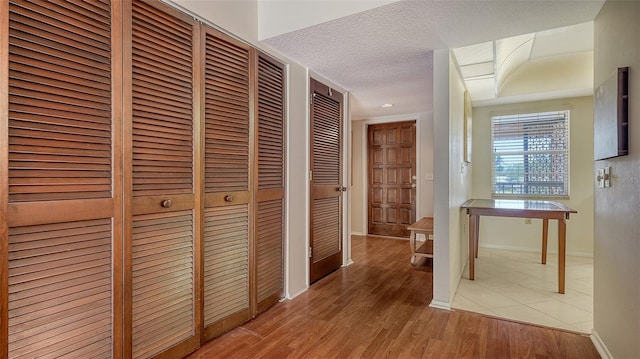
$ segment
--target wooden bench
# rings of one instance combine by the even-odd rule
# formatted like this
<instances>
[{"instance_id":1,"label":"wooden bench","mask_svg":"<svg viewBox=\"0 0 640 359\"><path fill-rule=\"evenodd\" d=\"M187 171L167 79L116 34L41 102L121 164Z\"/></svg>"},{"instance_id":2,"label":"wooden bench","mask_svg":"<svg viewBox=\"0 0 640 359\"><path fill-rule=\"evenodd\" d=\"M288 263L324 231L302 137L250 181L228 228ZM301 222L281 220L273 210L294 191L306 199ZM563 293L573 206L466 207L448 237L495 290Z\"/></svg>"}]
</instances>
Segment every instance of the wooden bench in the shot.
<instances>
[{"instance_id":1,"label":"wooden bench","mask_svg":"<svg viewBox=\"0 0 640 359\"><path fill-rule=\"evenodd\" d=\"M418 257L433 258L433 239L428 237L433 236L433 217L424 217L406 228L411 231L410 236L410 244L412 253L411 260L411 264L415 264ZM416 234L421 234L425 236L425 242L417 241ZM420 246L417 249L416 246Z\"/></svg>"}]
</instances>

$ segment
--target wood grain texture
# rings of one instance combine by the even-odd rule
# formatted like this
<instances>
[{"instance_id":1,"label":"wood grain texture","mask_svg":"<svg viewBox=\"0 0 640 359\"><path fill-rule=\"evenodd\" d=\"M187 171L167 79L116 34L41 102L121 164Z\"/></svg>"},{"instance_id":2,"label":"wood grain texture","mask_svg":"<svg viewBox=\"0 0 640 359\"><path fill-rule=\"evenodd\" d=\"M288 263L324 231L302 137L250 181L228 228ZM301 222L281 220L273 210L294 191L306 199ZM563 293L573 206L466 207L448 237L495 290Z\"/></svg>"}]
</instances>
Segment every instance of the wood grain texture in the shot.
<instances>
[{"instance_id":1,"label":"wood grain texture","mask_svg":"<svg viewBox=\"0 0 640 359\"><path fill-rule=\"evenodd\" d=\"M205 192L244 191L249 191L250 123L250 47L233 40L214 31L207 31L205 35L205 88L204 93L205 119Z\"/></svg>"},{"instance_id":2,"label":"wood grain texture","mask_svg":"<svg viewBox=\"0 0 640 359\"><path fill-rule=\"evenodd\" d=\"M283 64L269 56L259 52L254 52L253 84L256 95L254 99L254 173L253 193L254 197L253 232L250 255L250 279L252 295L252 317L271 306L284 296L284 203L286 136L285 69Z\"/></svg>"},{"instance_id":3,"label":"wood grain texture","mask_svg":"<svg viewBox=\"0 0 640 359\"><path fill-rule=\"evenodd\" d=\"M249 209L247 204L217 207L205 209L204 261L204 322L207 327L238 313L249 309L249 281L248 277L249 269ZM245 321L251 318L247 316Z\"/></svg>"},{"instance_id":4,"label":"wood grain texture","mask_svg":"<svg viewBox=\"0 0 640 359\"><path fill-rule=\"evenodd\" d=\"M427 307L432 298L432 266L423 260L419 266L413 268L408 260L410 252L406 242L391 239L353 236L353 265L339 270L319 281L306 292L292 300L280 303L250 322L206 344L187 358L192 359L217 358L532 358L600 358L587 336L559 330L522 324L462 311L446 311Z\"/></svg>"},{"instance_id":5,"label":"wood grain texture","mask_svg":"<svg viewBox=\"0 0 640 359\"><path fill-rule=\"evenodd\" d=\"M343 225L342 220L343 210L342 206L344 193L342 180L343 116L344 94L314 79L310 78L310 95L312 99L312 104L310 110L310 167L312 171L310 186L310 206L309 210L310 224L310 249L311 261L309 265L309 280L311 284L342 266L342 233Z\"/></svg>"},{"instance_id":6,"label":"wood grain texture","mask_svg":"<svg viewBox=\"0 0 640 359\"><path fill-rule=\"evenodd\" d=\"M91 352L93 357L112 357L112 295L111 254L112 222L110 218L94 220L10 228L9 239L9 358L55 357L85 355Z\"/></svg>"},{"instance_id":7,"label":"wood grain texture","mask_svg":"<svg viewBox=\"0 0 640 359\"><path fill-rule=\"evenodd\" d=\"M111 32L110 6L108 2L90 4L82 3L36 3L14 2L9 5L10 22L9 43L9 200L13 202L65 200L92 198L110 198L112 194L111 170L112 166Z\"/></svg>"},{"instance_id":8,"label":"wood grain texture","mask_svg":"<svg viewBox=\"0 0 640 359\"><path fill-rule=\"evenodd\" d=\"M158 354L179 343L193 337L195 324L194 302L193 215L191 211L164 213L135 216L133 220L132 259L132 287L133 357L149 357Z\"/></svg>"},{"instance_id":9,"label":"wood grain texture","mask_svg":"<svg viewBox=\"0 0 640 359\"><path fill-rule=\"evenodd\" d=\"M122 251L114 229L121 221L114 214L114 191L121 190L118 166L114 161L119 156L120 134L113 128L120 126L119 105L114 89L119 89L117 56L111 53L117 42L112 37L118 26L112 26L112 4L106 0L93 2L75 1L33 2L15 1L3 3L3 61L2 80L9 98L3 98L3 137L2 187L9 198L3 198L3 222L8 228L1 241L9 246L8 255L2 257L2 264L8 263L8 283L2 283L2 292L8 294L8 309L3 297L2 312L8 311L8 319L2 319L2 329L8 328L8 338L3 334L1 357L120 357L112 351L118 344L113 342L113 334L122 331L113 321L122 316L112 306L120 292L120 271L113 255ZM8 32L4 26L8 16Z\"/></svg>"},{"instance_id":10,"label":"wood grain texture","mask_svg":"<svg viewBox=\"0 0 640 359\"><path fill-rule=\"evenodd\" d=\"M399 237L409 237L409 232L406 227L415 221L416 191L415 187L416 165L416 128L415 121L401 122L369 125L368 130L368 171L369 175L368 186L368 233L374 235L381 235Z\"/></svg>"},{"instance_id":11,"label":"wood grain texture","mask_svg":"<svg viewBox=\"0 0 640 359\"><path fill-rule=\"evenodd\" d=\"M175 12L167 13L161 12L149 5L135 2L133 8L132 64L133 90L132 94L133 110L132 130L133 144L133 196L161 195L166 193L179 194L189 194L194 192L193 179L193 138L194 134L193 121L194 114L193 105L193 23L183 22L173 16Z\"/></svg>"},{"instance_id":12,"label":"wood grain texture","mask_svg":"<svg viewBox=\"0 0 640 359\"><path fill-rule=\"evenodd\" d=\"M8 192L4 190L0 192L0 290L0 324L0 358L4 358L8 357L8 291L4 289L8 287L8 225L7 221L8 199ZM0 36L0 188L8 188L8 94L9 70L8 66L9 52L9 41L8 36ZM0 0L0 34L9 34L9 14L7 10L9 5L8 0Z\"/></svg>"},{"instance_id":13,"label":"wood grain texture","mask_svg":"<svg viewBox=\"0 0 640 359\"><path fill-rule=\"evenodd\" d=\"M124 129L125 193L127 200L124 210L125 216L124 273L124 357L179 357L194 350L199 345L201 325L201 292L202 176L200 115L202 78L199 25L194 19L160 2L154 1L124 2L124 61L125 75L123 79L125 124Z\"/></svg>"}]
</instances>

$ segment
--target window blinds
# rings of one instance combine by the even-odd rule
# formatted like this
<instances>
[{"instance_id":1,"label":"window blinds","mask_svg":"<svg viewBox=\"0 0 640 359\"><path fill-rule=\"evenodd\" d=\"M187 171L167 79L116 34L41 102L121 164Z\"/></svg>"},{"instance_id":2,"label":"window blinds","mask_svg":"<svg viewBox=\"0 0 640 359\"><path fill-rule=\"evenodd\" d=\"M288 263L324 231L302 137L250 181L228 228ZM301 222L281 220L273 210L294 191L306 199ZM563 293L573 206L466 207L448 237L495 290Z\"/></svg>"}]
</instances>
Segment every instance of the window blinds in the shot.
<instances>
[{"instance_id":1,"label":"window blinds","mask_svg":"<svg viewBox=\"0 0 640 359\"><path fill-rule=\"evenodd\" d=\"M569 111L555 111L550 112L522 114L492 117L491 129L492 151L492 196L543 197L568 197L569 193Z\"/></svg>"}]
</instances>

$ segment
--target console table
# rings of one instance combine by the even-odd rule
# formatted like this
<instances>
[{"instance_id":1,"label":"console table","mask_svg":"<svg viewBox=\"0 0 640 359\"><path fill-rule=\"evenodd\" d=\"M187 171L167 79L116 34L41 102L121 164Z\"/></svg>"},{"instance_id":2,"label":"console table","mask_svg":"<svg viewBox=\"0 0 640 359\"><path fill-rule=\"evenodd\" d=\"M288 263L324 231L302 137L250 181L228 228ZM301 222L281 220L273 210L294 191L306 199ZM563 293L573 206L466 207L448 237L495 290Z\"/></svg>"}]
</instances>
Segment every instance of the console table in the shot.
<instances>
[{"instance_id":1,"label":"console table","mask_svg":"<svg viewBox=\"0 0 640 359\"><path fill-rule=\"evenodd\" d=\"M543 220L542 241L542 264L546 264L548 229L548 219L554 219L558 221L558 289L559 293L565 294L566 225L566 221L571 213L577 213L577 211L557 202L536 200L470 199L460 206L468 213L469 227L469 279L474 281L475 260L478 256L478 243L480 216L532 218L538 218Z\"/></svg>"}]
</instances>

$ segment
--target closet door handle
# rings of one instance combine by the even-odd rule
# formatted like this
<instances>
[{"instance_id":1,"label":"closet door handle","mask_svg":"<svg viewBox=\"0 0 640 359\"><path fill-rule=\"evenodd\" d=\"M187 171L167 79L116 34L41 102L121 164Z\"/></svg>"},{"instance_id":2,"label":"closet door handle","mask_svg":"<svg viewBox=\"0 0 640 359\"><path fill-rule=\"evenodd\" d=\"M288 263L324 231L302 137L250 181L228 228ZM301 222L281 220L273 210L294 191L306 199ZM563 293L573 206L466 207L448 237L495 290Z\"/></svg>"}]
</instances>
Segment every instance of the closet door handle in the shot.
<instances>
[{"instance_id":1,"label":"closet door handle","mask_svg":"<svg viewBox=\"0 0 640 359\"><path fill-rule=\"evenodd\" d=\"M172 205L173 204L171 199L167 199L163 201L162 200L161 206L165 208L170 208Z\"/></svg>"},{"instance_id":2,"label":"closet door handle","mask_svg":"<svg viewBox=\"0 0 640 359\"><path fill-rule=\"evenodd\" d=\"M226 195L224 198L225 202L229 202L229 203L233 201L233 196L231 195Z\"/></svg>"}]
</instances>

